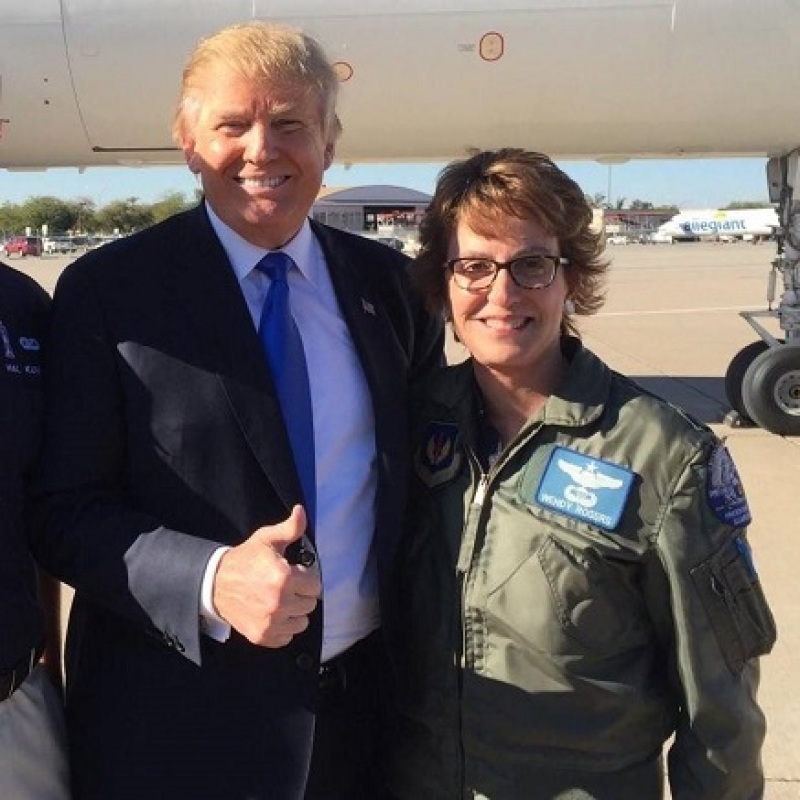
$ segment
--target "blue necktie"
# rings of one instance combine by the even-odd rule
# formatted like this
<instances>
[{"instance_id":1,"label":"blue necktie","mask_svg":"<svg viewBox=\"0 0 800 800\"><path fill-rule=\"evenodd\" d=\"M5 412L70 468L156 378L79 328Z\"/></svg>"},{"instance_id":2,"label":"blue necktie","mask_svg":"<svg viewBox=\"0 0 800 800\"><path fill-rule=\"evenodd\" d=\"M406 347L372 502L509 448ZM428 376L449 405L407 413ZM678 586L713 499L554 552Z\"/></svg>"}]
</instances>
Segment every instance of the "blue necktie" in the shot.
<instances>
[{"instance_id":1,"label":"blue necktie","mask_svg":"<svg viewBox=\"0 0 800 800\"><path fill-rule=\"evenodd\" d=\"M271 284L263 306L259 326L259 333L267 358L280 403L305 501L305 508L310 526L314 525L316 508L315 457L312 409L308 373L302 340L290 309L287 271L295 264L286 253L278 251L267 254L255 267L270 278Z\"/></svg>"}]
</instances>

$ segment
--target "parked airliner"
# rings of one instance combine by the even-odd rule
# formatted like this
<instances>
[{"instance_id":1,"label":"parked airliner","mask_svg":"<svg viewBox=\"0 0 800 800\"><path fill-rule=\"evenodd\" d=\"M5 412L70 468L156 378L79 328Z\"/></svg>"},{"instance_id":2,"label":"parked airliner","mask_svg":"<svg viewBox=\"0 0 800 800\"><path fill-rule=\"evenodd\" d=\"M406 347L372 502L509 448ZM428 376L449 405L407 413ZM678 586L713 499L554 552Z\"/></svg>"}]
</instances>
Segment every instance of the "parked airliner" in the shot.
<instances>
[{"instance_id":1,"label":"parked airliner","mask_svg":"<svg viewBox=\"0 0 800 800\"><path fill-rule=\"evenodd\" d=\"M682 211L660 226L656 233L656 241L672 241L713 239L727 241L738 239L749 241L773 236L781 226L775 208L759 208L755 209L727 210L721 209L687 210Z\"/></svg>"}]
</instances>

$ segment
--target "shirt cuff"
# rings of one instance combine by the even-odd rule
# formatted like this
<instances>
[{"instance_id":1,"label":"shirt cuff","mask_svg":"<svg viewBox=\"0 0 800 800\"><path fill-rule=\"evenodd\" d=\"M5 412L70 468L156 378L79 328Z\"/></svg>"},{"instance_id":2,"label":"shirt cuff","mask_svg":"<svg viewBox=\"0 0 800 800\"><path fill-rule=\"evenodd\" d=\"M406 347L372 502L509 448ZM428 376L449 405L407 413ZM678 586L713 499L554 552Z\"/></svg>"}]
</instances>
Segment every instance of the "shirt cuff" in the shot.
<instances>
[{"instance_id":1,"label":"shirt cuff","mask_svg":"<svg viewBox=\"0 0 800 800\"><path fill-rule=\"evenodd\" d=\"M206 566L201 588L199 615L201 631L211 638L219 642L227 641L231 633L231 626L217 614L213 604L213 589L216 572L221 558L231 547L221 547L213 552Z\"/></svg>"}]
</instances>

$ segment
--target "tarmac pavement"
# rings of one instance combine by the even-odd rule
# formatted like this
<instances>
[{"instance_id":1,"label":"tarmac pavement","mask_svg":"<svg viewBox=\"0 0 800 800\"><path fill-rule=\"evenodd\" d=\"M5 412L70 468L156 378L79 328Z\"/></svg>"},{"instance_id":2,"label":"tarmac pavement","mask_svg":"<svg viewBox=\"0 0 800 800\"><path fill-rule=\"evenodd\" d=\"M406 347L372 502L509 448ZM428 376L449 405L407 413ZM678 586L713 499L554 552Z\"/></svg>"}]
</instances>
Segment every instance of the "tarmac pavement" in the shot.
<instances>
[{"instance_id":1,"label":"tarmac pavement","mask_svg":"<svg viewBox=\"0 0 800 800\"><path fill-rule=\"evenodd\" d=\"M800 791L800 693L792 682L800 661L800 606L792 594L800 581L800 523L790 500L800 489L800 437L780 437L757 428L732 428L722 422L728 409L723 380L730 360L744 346L759 337L737 313L742 310L765 310L767 283L774 244L753 245L742 243L721 245L703 244L638 245L612 249L613 261L607 302L602 312L581 325L587 345L616 369L631 376L652 391L681 406L711 426L727 443L741 476L754 519L748 532L760 576L777 622L778 640L772 654L762 659L762 681L759 696L769 727L763 756L767 781L766 800L798 800Z\"/></svg>"},{"instance_id":2,"label":"tarmac pavement","mask_svg":"<svg viewBox=\"0 0 800 800\"><path fill-rule=\"evenodd\" d=\"M800 800L800 692L793 686L794 672L800 665L800 605L793 598L794 587L800 585L800 526L791 499L795 491L800 492L800 438L780 437L752 427L731 427L723 421L729 407L724 392L724 376L730 360L745 345L759 338L737 312L765 309L767 281L774 252L773 244L703 244L610 246L608 250L613 260L609 275L607 303L601 312L592 318L578 318L585 343L610 365L709 424L727 443L744 482L754 521L749 532L758 569L780 631L774 651L762 660L760 700L769 724L763 759L767 778L766 800ZM59 273L72 258L46 257L7 260L52 291ZM449 342L448 357L455 361L462 356L459 345Z\"/></svg>"}]
</instances>

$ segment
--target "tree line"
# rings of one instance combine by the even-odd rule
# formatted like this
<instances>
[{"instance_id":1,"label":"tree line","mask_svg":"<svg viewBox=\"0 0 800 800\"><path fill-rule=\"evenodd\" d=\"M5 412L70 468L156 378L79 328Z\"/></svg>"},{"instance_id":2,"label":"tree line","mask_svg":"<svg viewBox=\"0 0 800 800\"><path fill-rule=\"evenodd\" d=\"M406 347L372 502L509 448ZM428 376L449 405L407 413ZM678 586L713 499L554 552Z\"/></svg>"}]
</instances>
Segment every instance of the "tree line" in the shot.
<instances>
[{"instance_id":1,"label":"tree line","mask_svg":"<svg viewBox=\"0 0 800 800\"><path fill-rule=\"evenodd\" d=\"M6 202L0 205L0 235L24 234L27 228L33 233L40 233L45 225L48 235L82 235L119 233L126 234L148 227L196 204L199 200L199 191L191 199L180 193L168 193L154 203L142 203L135 197L130 197L99 206L87 196L72 200L65 200L50 196L36 196L18 204Z\"/></svg>"},{"instance_id":2,"label":"tree line","mask_svg":"<svg viewBox=\"0 0 800 800\"><path fill-rule=\"evenodd\" d=\"M45 225L48 235L82 235L119 233L126 234L145 228L197 204L202 194L197 190L194 197L188 198L180 192L168 193L154 203L142 203L135 197L130 197L99 206L90 198L84 196L74 200L65 200L50 196L36 196L18 204L6 202L0 205L0 236L22 234L28 229L37 234ZM592 207L616 210L646 210L679 212L676 206L657 206L650 202L636 199L627 204L626 198L617 198L613 205L607 202L604 193L586 194L586 199ZM734 201L725 206L727 210L765 207L766 201Z\"/></svg>"},{"instance_id":3,"label":"tree line","mask_svg":"<svg viewBox=\"0 0 800 800\"><path fill-rule=\"evenodd\" d=\"M584 194L587 201L592 208L611 210L628 210L632 211L643 210L670 212L674 215L678 213L680 209L673 205L655 205L651 202L635 199L628 203L627 198L623 197L617 198L613 203L608 201L605 194L601 193ZM763 208L775 205L763 200L746 200L744 201L733 201L722 207L721 210L739 210L753 208Z\"/></svg>"}]
</instances>

